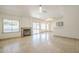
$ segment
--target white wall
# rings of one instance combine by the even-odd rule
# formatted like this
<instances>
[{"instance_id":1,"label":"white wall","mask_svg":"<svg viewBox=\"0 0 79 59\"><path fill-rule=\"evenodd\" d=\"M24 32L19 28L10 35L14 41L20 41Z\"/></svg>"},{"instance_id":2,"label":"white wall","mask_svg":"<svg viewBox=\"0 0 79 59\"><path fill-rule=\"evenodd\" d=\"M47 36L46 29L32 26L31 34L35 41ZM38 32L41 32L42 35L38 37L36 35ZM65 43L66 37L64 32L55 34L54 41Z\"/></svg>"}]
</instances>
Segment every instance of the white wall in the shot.
<instances>
[{"instance_id":1,"label":"white wall","mask_svg":"<svg viewBox=\"0 0 79 59\"><path fill-rule=\"evenodd\" d=\"M63 7L63 11L62 12L64 12L64 16L62 20L59 20L59 21L63 21L64 22L64 26L63 27L56 27L54 29L52 29L53 30L53 32L55 35L59 35L59 36L65 36L65 37L76 38L79 39L79 6L65 6ZM52 22L52 26L53 26L53 23L55 24L55 22ZM52 28L52 27L51 28Z\"/></svg>"}]
</instances>

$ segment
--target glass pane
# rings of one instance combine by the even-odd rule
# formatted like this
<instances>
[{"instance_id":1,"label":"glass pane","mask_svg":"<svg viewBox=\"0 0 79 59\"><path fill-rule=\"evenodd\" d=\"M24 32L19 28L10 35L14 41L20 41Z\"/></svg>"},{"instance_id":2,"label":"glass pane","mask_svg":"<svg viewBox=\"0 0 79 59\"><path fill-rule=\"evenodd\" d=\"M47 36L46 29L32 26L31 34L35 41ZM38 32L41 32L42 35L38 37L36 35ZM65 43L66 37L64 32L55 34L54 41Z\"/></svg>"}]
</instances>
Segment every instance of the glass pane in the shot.
<instances>
[{"instance_id":1,"label":"glass pane","mask_svg":"<svg viewBox=\"0 0 79 59\"><path fill-rule=\"evenodd\" d=\"M49 30L49 25L47 24L46 28L47 26L47 30Z\"/></svg>"},{"instance_id":2,"label":"glass pane","mask_svg":"<svg viewBox=\"0 0 79 59\"><path fill-rule=\"evenodd\" d=\"M39 31L39 23L36 23L36 27Z\"/></svg>"},{"instance_id":3,"label":"glass pane","mask_svg":"<svg viewBox=\"0 0 79 59\"><path fill-rule=\"evenodd\" d=\"M33 23L33 28L32 26L33 30L33 34L38 33L39 33L40 26L39 25L41 24L37 23Z\"/></svg>"},{"instance_id":4,"label":"glass pane","mask_svg":"<svg viewBox=\"0 0 79 59\"><path fill-rule=\"evenodd\" d=\"M42 23L41 25L41 29L44 30L46 29L46 25Z\"/></svg>"}]
</instances>

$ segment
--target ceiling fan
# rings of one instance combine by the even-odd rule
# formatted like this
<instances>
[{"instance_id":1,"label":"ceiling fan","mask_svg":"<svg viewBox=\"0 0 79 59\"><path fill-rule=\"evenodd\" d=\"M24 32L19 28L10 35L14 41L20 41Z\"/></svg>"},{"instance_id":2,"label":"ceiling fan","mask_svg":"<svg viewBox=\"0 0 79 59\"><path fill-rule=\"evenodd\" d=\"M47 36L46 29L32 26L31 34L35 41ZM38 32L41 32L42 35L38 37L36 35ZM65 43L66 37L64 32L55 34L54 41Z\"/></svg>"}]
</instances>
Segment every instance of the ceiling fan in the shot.
<instances>
[{"instance_id":1,"label":"ceiling fan","mask_svg":"<svg viewBox=\"0 0 79 59\"><path fill-rule=\"evenodd\" d=\"M39 5L39 12L42 13L47 13L47 12L44 8L43 10L43 6L41 5Z\"/></svg>"}]
</instances>

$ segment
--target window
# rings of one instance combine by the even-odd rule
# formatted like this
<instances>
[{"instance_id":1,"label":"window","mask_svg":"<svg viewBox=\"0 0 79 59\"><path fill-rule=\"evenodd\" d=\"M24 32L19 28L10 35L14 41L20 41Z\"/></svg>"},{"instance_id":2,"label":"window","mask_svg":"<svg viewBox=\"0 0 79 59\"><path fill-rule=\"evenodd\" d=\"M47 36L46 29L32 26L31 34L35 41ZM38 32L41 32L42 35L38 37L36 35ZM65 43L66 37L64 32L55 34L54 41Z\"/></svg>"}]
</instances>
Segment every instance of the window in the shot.
<instances>
[{"instance_id":1,"label":"window","mask_svg":"<svg viewBox=\"0 0 79 59\"><path fill-rule=\"evenodd\" d=\"M46 24L47 30L49 30L49 24Z\"/></svg>"},{"instance_id":2,"label":"window","mask_svg":"<svg viewBox=\"0 0 79 59\"><path fill-rule=\"evenodd\" d=\"M34 22L32 26L33 32L33 34L42 32L49 31L49 24L47 23L36 23Z\"/></svg>"},{"instance_id":3,"label":"window","mask_svg":"<svg viewBox=\"0 0 79 59\"><path fill-rule=\"evenodd\" d=\"M19 32L19 21L17 20L12 20L4 19L3 22L3 32L7 33L8 32Z\"/></svg>"},{"instance_id":4,"label":"window","mask_svg":"<svg viewBox=\"0 0 79 59\"><path fill-rule=\"evenodd\" d=\"M33 23L33 33L39 33L39 29L40 29L39 23Z\"/></svg>"},{"instance_id":5,"label":"window","mask_svg":"<svg viewBox=\"0 0 79 59\"><path fill-rule=\"evenodd\" d=\"M46 24L42 23L41 26L41 30L45 30L46 28Z\"/></svg>"},{"instance_id":6,"label":"window","mask_svg":"<svg viewBox=\"0 0 79 59\"><path fill-rule=\"evenodd\" d=\"M49 30L49 24L47 23L41 23L41 30Z\"/></svg>"}]
</instances>

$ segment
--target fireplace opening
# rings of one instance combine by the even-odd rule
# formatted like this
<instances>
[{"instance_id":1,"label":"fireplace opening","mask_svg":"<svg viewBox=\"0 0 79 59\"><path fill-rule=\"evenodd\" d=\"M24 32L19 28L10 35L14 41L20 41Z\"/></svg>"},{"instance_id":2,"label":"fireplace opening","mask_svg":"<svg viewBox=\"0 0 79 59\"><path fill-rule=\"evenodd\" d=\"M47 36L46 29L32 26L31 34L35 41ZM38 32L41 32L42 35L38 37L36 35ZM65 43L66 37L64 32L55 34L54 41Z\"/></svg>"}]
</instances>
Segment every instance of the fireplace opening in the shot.
<instances>
[{"instance_id":1,"label":"fireplace opening","mask_svg":"<svg viewBox=\"0 0 79 59\"><path fill-rule=\"evenodd\" d=\"M21 29L21 36L23 37L32 35L31 34L31 28L27 28L23 27Z\"/></svg>"}]
</instances>

